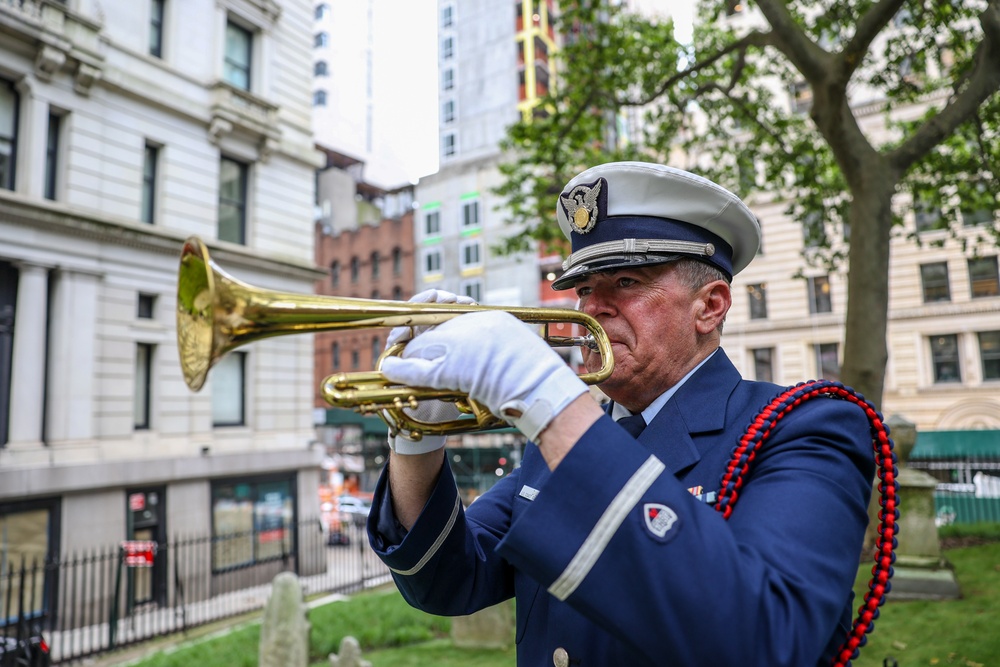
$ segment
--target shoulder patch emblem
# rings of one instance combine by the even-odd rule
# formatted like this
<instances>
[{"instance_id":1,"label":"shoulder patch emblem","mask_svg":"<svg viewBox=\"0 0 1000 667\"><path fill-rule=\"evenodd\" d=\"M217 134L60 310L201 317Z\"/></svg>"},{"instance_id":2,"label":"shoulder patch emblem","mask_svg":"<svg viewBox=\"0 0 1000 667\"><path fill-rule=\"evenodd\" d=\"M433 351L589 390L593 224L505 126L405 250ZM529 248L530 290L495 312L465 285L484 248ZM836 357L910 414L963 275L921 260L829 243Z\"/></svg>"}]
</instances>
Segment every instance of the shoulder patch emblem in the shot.
<instances>
[{"instance_id":1,"label":"shoulder patch emblem","mask_svg":"<svg viewBox=\"0 0 1000 667\"><path fill-rule=\"evenodd\" d=\"M643 513L647 529L657 538L663 538L674 525L678 518L676 513L670 508L665 505L657 503L646 503L643 508Z\"/></svg>"},{"instance_id":2,"label":"shoulder patch emblem","mask_svg":"<svg viewBox=\"0 0 1000 667\"><path fill-rule=\"evenodd\" d=\"M599 220L607 217L607 181L602 177L593 183L577 185L569 191L560 194L560 203L567 217L571 222L571 231L583 234L590 232Z\"/></svg>"}]
</instances>

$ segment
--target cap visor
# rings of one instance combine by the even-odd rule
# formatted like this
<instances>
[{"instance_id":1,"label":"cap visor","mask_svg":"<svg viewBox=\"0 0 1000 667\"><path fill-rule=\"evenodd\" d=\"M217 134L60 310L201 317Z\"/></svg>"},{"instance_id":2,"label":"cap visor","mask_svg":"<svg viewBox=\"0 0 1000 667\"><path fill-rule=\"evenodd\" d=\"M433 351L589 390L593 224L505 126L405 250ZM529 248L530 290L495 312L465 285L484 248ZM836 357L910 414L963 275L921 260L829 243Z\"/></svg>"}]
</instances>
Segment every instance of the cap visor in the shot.
<instances>
[{"instance_id":1,"label":"cap visor","mask_svg":"<svg viewBox=\"0 0 1000 667\"><path fill-rule=\"evenodd\" d=\"M624 268L667 263L682 258L680 254L661 255L649 254L631 254L627 255L616 255L574 266L568 270L552 283L552 289L557 291L572 288L580 279L591 274Z\"/></svg>"}]
</instances>

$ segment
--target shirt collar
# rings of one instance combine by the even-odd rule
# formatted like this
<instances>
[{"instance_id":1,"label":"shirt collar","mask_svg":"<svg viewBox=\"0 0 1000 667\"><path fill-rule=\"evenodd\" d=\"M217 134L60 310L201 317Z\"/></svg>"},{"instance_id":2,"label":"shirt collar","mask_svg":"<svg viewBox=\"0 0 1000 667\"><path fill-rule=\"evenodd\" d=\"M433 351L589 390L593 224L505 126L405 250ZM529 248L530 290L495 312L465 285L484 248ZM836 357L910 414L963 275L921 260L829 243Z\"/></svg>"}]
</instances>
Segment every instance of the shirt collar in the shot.
<instances>
[{"instance_id":1,"label":"shirt collar","mask_svg":"<svg viewBox=\"0 0 1000 667\"><path fill-rule=\"evenodd\" d=\"M715 355L719 348L716 348L713 352L700 362L678 382L660 395L645 409L641 413L646 424L649 425L659 412L667 402L687 380L705 364L710 359ZM611 416L615 421L633 414L623 406L615 402L612 407Z\"/></svg>"}]
</instances>

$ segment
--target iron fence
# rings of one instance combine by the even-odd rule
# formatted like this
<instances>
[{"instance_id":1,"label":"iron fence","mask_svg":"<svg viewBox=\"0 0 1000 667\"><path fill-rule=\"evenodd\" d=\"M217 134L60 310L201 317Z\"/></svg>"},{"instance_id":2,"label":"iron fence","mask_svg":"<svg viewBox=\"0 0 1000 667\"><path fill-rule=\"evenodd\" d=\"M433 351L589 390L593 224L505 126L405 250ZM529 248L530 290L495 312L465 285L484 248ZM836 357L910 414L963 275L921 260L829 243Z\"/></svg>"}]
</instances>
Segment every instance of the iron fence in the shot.
<instances>
[{"instance_id":1,"label":"iron fence","mask_svg":"<svg viewBox=\"0 0 1000 667\"><path fill-rule=\"evenodd\" d=\"M926 472L936 479L938 483L934 493L936 520L937 525L970 524L988 522L995 523L1000 522L1000 456L978 456L959 459L939 460L909 460L908 467Z\"/></svg>"},{"instance_id":2,"label":"iron fence","mask_svg":"<svg viewBox=\"0 0 1000 667\"><path fill-rule=\"evenodd\" d=\"M291 527L222 536L177 536L165 543L150 544L152 553L134 555L125 543L54 558L8 563L0 571L0 636L7 637L28 627L41 632L49 646L53 664L68 663L164 635L183 633L197 626L261 609L265 606L274 576L283 571L296 572L308 597L326 593L348 594L385 583L390 579L388 570L370 549L361 521L346 524L341 532L330 534L316 518Z\"/></svg>"}]
</instances>

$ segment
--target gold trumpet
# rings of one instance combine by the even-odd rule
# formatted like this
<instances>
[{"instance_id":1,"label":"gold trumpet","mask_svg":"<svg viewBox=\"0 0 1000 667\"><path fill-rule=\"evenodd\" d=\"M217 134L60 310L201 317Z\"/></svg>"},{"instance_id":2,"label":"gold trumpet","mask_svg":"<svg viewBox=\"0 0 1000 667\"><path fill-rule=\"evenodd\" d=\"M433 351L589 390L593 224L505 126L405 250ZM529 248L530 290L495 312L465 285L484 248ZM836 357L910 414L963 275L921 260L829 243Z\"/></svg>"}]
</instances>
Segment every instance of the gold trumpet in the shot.
<instances>
[{"instance_id":1,"label":"gold trumpet","mask_svg":"<svg viewBox=\"0 0 1000 667\"><path fill-rule=\"evenodd\" d=\"M197 237L188 238L181 251L177 297L177 337L180 361L186 383L193 392L201 389L212 366L231 350L259 339L288 334L351 329L436 325L465 313L500 309L527 323L544 324L543 337L550 346L587 346L601 354L603 365L600 370L578 376L587 384L596 384L610 377L614 366L610 341L600 324L592 317L576 310L547 308L512 308L457 304L400 302L277 292L254 287L233 278L214 264L204 243ZM379 370L383 359L400 353L406 344L397 344L384 351L372 372L334 374L324 380L322 388L324 399L333 406L380 415L393 435L403 429L411 439L418 439L425 434L446 434L485 430L503 426L507 423L461 392L392 384ZM445 422L421 422L403 410L416 408L420 400L453 401L463 417ZM548 325L559 322L580 324L590 332L585 336L549 336Z\"/></svg>"}]
</instances>

